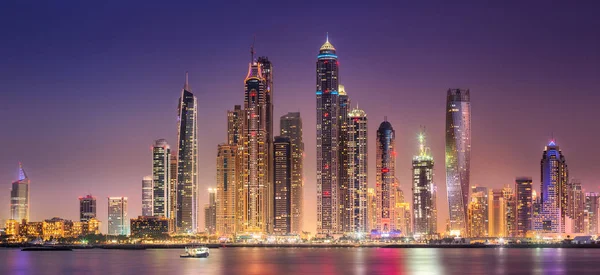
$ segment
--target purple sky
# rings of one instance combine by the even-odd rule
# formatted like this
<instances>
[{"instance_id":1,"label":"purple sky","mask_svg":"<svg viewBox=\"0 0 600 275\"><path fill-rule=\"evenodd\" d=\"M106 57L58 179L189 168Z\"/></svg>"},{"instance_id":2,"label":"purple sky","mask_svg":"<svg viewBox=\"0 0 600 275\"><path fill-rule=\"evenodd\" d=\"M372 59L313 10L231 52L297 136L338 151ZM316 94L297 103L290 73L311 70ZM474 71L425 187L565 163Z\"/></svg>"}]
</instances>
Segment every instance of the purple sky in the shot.
<instances>
[{"instance_id":1,"label":"purple sky","mask_svg":"<svg viewBox=\"0 0 600 275\"><path fill-rule=\"evenodd\" d=\"M257 55L267 55L274 64L274 94L276 118L290 111L300 111L304 122L305 162L305 230L316 232L315 122L315 61L326 31L339 56L342 83L354 103L366 111L369 119L369 185L375 186L375 131L385 115L396 130L398 152L397 171L403 191L410 194L410 160L417 151L416 132L425 124L436 163L435 180L439 189L438 204L440 229L444 228L447 212L444 161L445 93L448 88L470 88L472 100L472 184L494 187L511 184L516 176L533 176L535 189L539 190L541 152L553 134L566 157L572 177L580 179L586 191L599 191L598 165L600 126L600 18L592 2L577 1L577 5L553 4L546 1L504 1L491 4L478 1L471 3L398 3L394 1L356 5L332 1L259 1L195 3L163 4L110 2L95 5L64 1L59 4L6 2L0 4L0 141L4 146L0 158L0 212L0 219L9 218L10 183L17 178L17 162L23 162L31 183L31 218L36 221L55 216L78 219L78 197L90 193L98 198L98 215L106 227L107 196L128 196L130 218L141 214L141 178L151 173L151 145L154 139L165 138L173 145L176 137L176 108L186 69L190 74L190 84L199 101L200 189L215 185L216 144L225 141L226 111L243 102L243 82L250 57L249 48L255 33ZM208 199L204 191L200 197L202 206Z\"/></svg>"}]
</instances>

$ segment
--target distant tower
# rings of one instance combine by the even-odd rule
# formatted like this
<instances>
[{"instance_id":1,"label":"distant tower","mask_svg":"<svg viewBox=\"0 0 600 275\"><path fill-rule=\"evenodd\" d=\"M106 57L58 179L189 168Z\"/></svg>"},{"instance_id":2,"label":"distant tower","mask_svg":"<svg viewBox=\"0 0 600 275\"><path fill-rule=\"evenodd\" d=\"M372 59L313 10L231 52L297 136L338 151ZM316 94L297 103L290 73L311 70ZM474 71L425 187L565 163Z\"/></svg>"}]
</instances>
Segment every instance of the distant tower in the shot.
<instances>
[{"instance_id":1,"label":"distant tower","mask_svg":"<svg viewBox=\"0 0 600 275\"><path fill-rule=\"evenodd\" d=\"M273 232L277 234L287 234L291 233L291 186L292 162L291 143L289 138L277 136L274 141L274 196L273 200L274 210Z\"/></svg>"},{"instance_id":2,"label":"distant tower","mask_svg":"<svg viewBox=\"0 0 600 275\"><path fill-rule=\"evenodd\" d=\"M257 57L257 63L259 64L261 73L264 79L264 96L265 96L262 108L264 113L260 115L264 121L266 146L264 154L267 156L266 163L266 170L267 177L266 181L267 189L267 197L272 198L274 193L273 174L273 141L274 137L273 126L274 111L273 88L274 84L273 77L273 63L265 56ZM270 203L267 203L266 223L266 228L268 232L272 232L273 230L274 205ZM251 51L254 51L254 44Z\"/></svg>"},{"instance_id":3,"label":"distant tower","mask_svg":"<svg viewBox=\"0 0 600 275\"><path fill-rule=\"evenodd\" d=\"M493 189L489 191L488 200L489 222L489 226L488 231L489 237L507 237L506 232L506 207L507 205L503 193L502 189Z\"/></svg>"},{"instance_id":4,"label":"distant tower","mask_svg":"<svg viewBox=\"0 0 600 275\"><path fill-rule=\"evenodd\" d=\"M169 164L169 188L168 213L168 217L174 221L175 221L177 213L177 178L178 174L177 172L178 158L177 160L178 154L175 152L171 152Z\"/></svg>"},{"instance_id":5,"label":"distant tower","mask_svg":"<svg viewBox=\"0 0 600 275\"><path fill-rule=\"evenodd\" d=\"M209 202L209 203L205 205L205 232L209 234L215 234L216 230L217 202L217 189L213 188L208 188Z\"/></svg>"},{"instance_id":6,"label":"distant tower","mask_svg":"<svg viewBox=\"0 0 600 275\"><path fill-rule=\"evenodd\" d=\"M568 190L567 186L568 182L568 169L565 158L559 148L554 141L551 141L545 149L542 156L541 165L541 224L536 225L536 229L544 232L555 233L565 233L565 219L567 210Z\"/></svg>"},{"instance_id":7,"label":"distant tower","mask_svg":"<svg viewBox=\"0 0 600 275\"><path fill-rule=\"evenodd\" d=\"M348 190L348 202L347 202L350 221L347 232L359 233L363 234L368 232L368 202L367 198L368 178L368 132L367 115L363 110L356 108L347 114L346 131L347 136L346 140L347 154L342 158L346 159Z\"/></svg>"},{"instance_id":8,"label":"distant tower","mask_svg":"<svg viewBox=\"0 0 600 275\"><path fill-rule=\"evenodd\" d=\"M186 81L179 100L178 113L178 163L177 168L176 223L177 231L183 233L192 233L197 232L198 226L197 222L198 216L197 214L198 210L197 200L198 192L198 169L197 165L198 153L197 121L198 117L198 107L196 95L192 94L188 82L188 76L186 71Z\"/></svg>"},{"instance_id":9,"label":"distant tower","mask_svg":"<svg viewBox=\"0 0 600 275\"><path fill-rule=\"evenodd\" d=\"M599 231L599 221L598 217L600 209L600 194L595 192L585 193L585 218L587 222L586 230L586 234L593 235L597 235Z\"/></svg>"},{"instance_id":10,"label":"distant tower","mask_svg":"<svg viewBox=\"0 0 600 275\"><path fill-rule=\"evenodd\" d=\"M165 139L159 139L154 142L152 150L153 156L152 171L153 193L153 201L152 205L153 209L152 212L154 216L162 216L171 218L168 210L172 208L171 203L173 203L170 199L170 167L170 159L171 153L169 145Z\"/></svg>"},{"instance_id":11,"label":"distant tower","mask_svg":"<svg viewBox=\"0 0 600 275\"><path fill-rule=\"evenodd\" d=\"M317 234L324 235L332 234L341 232L340 224L339 209L340 204L339 199L339 152L338 148L339 142L339 93L338 64L336 50L332 44L327 40L321 47L317 57L316 68L316 91L317 145Z\"/></svg>"},{"instance_id":12,"label":"distant tower","mask_svg":"<svg viewBox=\"0 0 600 275\"><path fill-rule=\"evenodd\" d=\"M303 227L303 204L304 195L303 191L304 185L303 170L304 150L304 146L302 134L302 120L299 112L290 112L280 118L280 136L290 138L291 148L291 202L291 232L297 234L301 234Z\"/></svg>"},{"instance_id":13,"label":"distant tower","mask_svg":"<svg viewBox=\"0 0 600 275\"><path fill-rule=\"evenodd\" d=\"M470 90L449 89L447 93L446 126L446 180L450 217L450 229L462 232L466 232L466 217L469 200L470 174L471 131L471 123Z\"/></svg>"},{"instance_id":14,"label":"distant tower","mask_svg":"<svg viewBox=\"0 0 600 275\"><path fill-rule=\"evenodd\" d=\"M96 218L96 198L91 195L88 195L84 197L79 197L80 209L80 221L82 222L86 222L93 218Z\"/></svg>"},{"instance_id":15,"label":"distant tower","mask_svg":"<svg viewBox=\"0 0 600 275\"><path fill-rule=\"evenodd\" d=\"M129 235L129 221L127 213L127 197L108 197L108 235Z\"/></svg>"},{"instance_id":16,"label":"distant tower","mask_svg":"<svg viewBox=\"0 0 600 275\"><path fill-rule=\"evenodd\" d=\"M398 184L395 175L395 160L396 156L395 137L395 132L391 124L386 120L381 123L377 131L376 148L376 181L377 203L377 229L381 232L389 232L397 230L396 222L395 203L396 205L395 195Z\"/></svg>"},{"instance_id":17,"label":"distant tower","mask_svg":"<svg viewBox=\"0 0 600 275\"><path fill-rule=\"evenodd\" d=\"M368 188L367 191L367 204L368 202L367 209L368 227L368 231L376 230L377 228L377 202L376 193L374 188Z\"/></svg>"},{"instance_id":18,"label":"distant tower","mask_svg":"<svg viewBox=\"0 0 600 275\"><path fill-rule=\"evenodd\" d=\"M19 163L19 175L18 179L19 180L12 182L10 212L11 210L11 219L21 222L22 220L29 221L30 213L30 180L27 176L23 168L21 163Z\"/></svg>"},{"instance_id":19,"label":"distant tower","mask_svg":"<svg viewBox=\"0 0 600 275\"><path fill-rule=\"evenodd\" d=\"M338 124L340 128L338 132L339 136L338 153L339 154L338 165L339 170L338 174L339 198L340 208L339 219L341 232L356 232L353 219L354 213L352 213L353 210L351 189L352 181L351 177L349 174L350 165L348 141L348 118L350 110L350 99L347 94L343 85L339 84L338 87L339 113Z\"/></svg>"},{"instance_id":20,"label":"distant tower","mask_svg":"<svg viewBox=\"0 0 600 275\"><path fill-rule=\"evenodd\" d=\"M515 188L516 210L516 220L515 227L516 237L525 237L527 232L533 229L532 227L533 209L533 192L532 179L529 177L520 177L515 180Z\"/></svg>"},{"instance_id":21,"label":"distant tower","mask_svg":"<svg viewBox=\"0 0 600 275\"><path fill-rule=\"evenodd\" d=\"M581 183L577 181L573 181L568 184L568 198L567 215L571 220L571 233L585 233L585 221L584 217L585 203L585 198L584 193L582 189Z\"/></svg>"},{"instance_id":22,"label":"distant tower","mask_svg":"<svg viewBox=\"0 0 600 275\"><path fill-rule=\"evenodd\" d=\"M476 199L483 208L482 210L483 212L483 236L489 236L489 192L487 187L476 186L472 186L471 189L471 199Z\"/></svg>"},{"instance_id":23,"label":"distant tower","mask_svg":"<svg viewBox=\"0 0 600 275\"><path fill-rule=\"evenodd\" d=\"M426 145L425 138L425 134L422 130L418 137L419 143L419 154L414 156L412 162L412 168L413 184L412 188L413 206L413 217L414 235L429 236L437 233L437 221L436 196L435 194L436 190L433 180L433 175L434 161L429 149Z\"/></svg>"},{"instance_id":24,"label":"distant tower","mask_svg":"<svg viewBox=\"0 0 600 275\"><path fill-rule=\"evenodd\" d=\"M145 176L142 180L142 216L152 216L153 214L153 185L152 176Z\"/></svg>"},{"instance_id":25,"label":"distant tower","mask_svg":"<svg viewBox=\"0 0 600 275\"><path fill-rule=\"evenodd\" d=\"M240 180L241 159L237 145L219 144L217 152L217 181L216 232L219 237L225 236L232 237L237 233L236 229L241 223L236 219L237 213L237 204L239 188L242 188Z\"/></svg>"}]
</instances>

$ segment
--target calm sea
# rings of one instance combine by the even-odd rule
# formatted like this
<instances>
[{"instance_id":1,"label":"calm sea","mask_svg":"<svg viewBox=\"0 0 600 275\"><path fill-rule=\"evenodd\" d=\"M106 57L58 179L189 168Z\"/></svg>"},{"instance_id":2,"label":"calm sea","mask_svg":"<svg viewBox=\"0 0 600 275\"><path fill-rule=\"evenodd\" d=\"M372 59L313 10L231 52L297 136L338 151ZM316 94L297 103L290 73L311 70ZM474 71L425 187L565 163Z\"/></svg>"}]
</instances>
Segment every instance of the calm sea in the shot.
<instances>
[{"instance_id":1,"label":"calm sea","mask_svg":"<svg viewBox=\"0 0 600 275\"><path fill-rule=\"evenodd\" d=\"M510 274L600 274L600 249L515 249L499 248L477 249L446 249L424 248L402 249L380 248L222 248L212 250L208 259L178 258L182 251L177 249L161 250L111 250L95 249L60 252L24 252L17 249L0 249L0 274L160 274L176 275L181 274L297 274L307 275L320 274Z\"/></svg>"}]
</instances>

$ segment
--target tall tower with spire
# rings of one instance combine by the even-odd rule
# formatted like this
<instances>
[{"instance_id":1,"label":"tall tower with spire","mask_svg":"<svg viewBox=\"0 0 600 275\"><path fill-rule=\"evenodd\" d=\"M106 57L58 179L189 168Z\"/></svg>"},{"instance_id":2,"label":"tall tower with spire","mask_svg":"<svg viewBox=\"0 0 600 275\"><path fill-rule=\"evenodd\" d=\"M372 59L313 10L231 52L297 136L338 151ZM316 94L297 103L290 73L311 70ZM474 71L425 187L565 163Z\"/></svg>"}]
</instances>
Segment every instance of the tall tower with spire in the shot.
<instances>
[{"instance_id":1,"label":"tall tower with spire","mask_svg":"<svg viewBox=\"0 0 600 275\"><path fill-rule=\"evenodd\" d=\"M376 148L376 183L377 205L377 230L380 232L391 232L397 230L396 203L396 194L398 190L398 182L395 175L396 147L395 146L395 132L391 124L386 118L380 125L377 131Z\"/></svg>"},{"instance_id":2,"label":"tall tower with spire","mask_svg":"<svg viewBox=\"0 0 600 275\"><path fill-rule=\"evenodd\" d=\"M198 169L197 165L198 151L197 129L198 109L197 98L191 91L188 80L188 74L186 71L186 81L179 100L178 111L178 135L177 168L176 201L176 221L177 231L183 233L193 233L198 231L198 207L197 203L198 193Z\"/></svg>"},{"instance_id":3,"label":"tall tower with spire","mask_svg":"<svg viewBox=\"0 0 600 275\"><path fill-rule=\"evenodd\" d=\"M27 176L25 172L21 163L19 163L19 172L18 180L12 182L10 212L11 210L11 219L21 222L22 220L29 221L30 215L30 180Z\"/></svg>"},{"instance_id":4,"label":"tall tower with spire","mask_svg":"<svg viewBox=\"0 0 600 275\"><path fill-rule=\"evenodd\" d=\"M338 74L339 70L337 57L335 47L329 42L328 35L326 41L321 47L317 57L316 94L317 108L316 112L317 126L317 234L324 235L341 232L339 202L339 154L338 150L339 142L339 93Z\"/></svg>"},{"instance_id":5,"label":"tall tower with spire","mask_svg":"<svg viewBox=\"0 0 600 275\"><path fill-rule=\"evenodd\" d=\"M414 233L423 236L430 236L437 233L436 187L433 181L433 175L434 161L429 149L426 145L426 137L423 129L418 137L419 145L419 154L414 156L412 162L412 170L413 184L412 188L413 198L413 217Z\"/></svg>"}]
</instances>

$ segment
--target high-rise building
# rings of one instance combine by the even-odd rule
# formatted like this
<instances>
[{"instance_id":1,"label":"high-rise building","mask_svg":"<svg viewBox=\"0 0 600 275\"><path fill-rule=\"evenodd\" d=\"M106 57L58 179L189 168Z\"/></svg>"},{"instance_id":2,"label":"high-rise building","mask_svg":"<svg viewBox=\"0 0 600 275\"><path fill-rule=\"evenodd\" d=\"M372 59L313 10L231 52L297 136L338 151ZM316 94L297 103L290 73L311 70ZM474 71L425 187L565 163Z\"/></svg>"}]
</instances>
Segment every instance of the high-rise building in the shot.
<instances>
[{"instance_id":1,"label":"high-rise building","mask_svg":"<svg viewBox=\"0 0 600 275\"><path fill-rule=\"evenodd\" d=\"M483 209L482 208L483 214L483 225L484 235L482 236L489 236L489 200L488 198L489 194L488 189L487 187L477 186L472 186L471 189L471 199L475 198L481 206Z\"/></svg>"},{"instance_id":2,"label":"high-rise building","mask_svg":"<svg viewBox=\"0 0 600 275\"><path fill-rule=\"evenodd\" d=\"M533 229L532 227L533 221L533 192L532 179L529 177L520 177L515 180L515 189L516 211L515 215L516 219L515 226L515 237L525 237L527 232Z\"/></svg>"},{"instance_id":3,"label":"high-rise building","mask_svg":"<svg viewBox=\"0 0 600 275\"><path fill-rule=\"evenodd\" d=\"M581 183L574 181L568 184L568 198L567 215L571 221L571 227L569 233L585 233L585 218L584 214L585 210L585 195L582 189Z\"/></svg>"},{"instance_id":4,"label":"high-rise building","mask_svg":"<svg viewBox=\"0 0 600 275\"><path fill-rule=\"evenodd\" d=\"M127 197L108 197L108 235L129 235L129 228L130 222L127 215Z\"/></svg>"},{"instance_id":5,"label":"high-rise building","mask_svg":"<svg viewBox=\"0 0 600 275\"><path fill-rule=\"evenodd\" d=\"M586 195L585 202L585 210L586 230L586 234L593 235L597 235L599 232L599 221L598 216L600 212L600 195L595 192L591 192L584 194Z\"/></svg>"},{"instance_id":6,"label":"high-rise building","mask_svg":"<svg viewBox=\"0 0 600 275\"><path fill-rule=\"evenodd\" d=\"M467 219L467 235L470 237L486 237L487 230L485 227L485 211L486 207L482 204L482 200L480 198L484 193L479 192L472 195L471 201L468 206Z\"/></svg>"},{"instance_id":7,"label":"high-rise building","mask_svg":"<svg viewBox=\"0 0 600 275\"><path fill-rule=\"evenodd\" d=\"M361 233L362 234L369 232L368 223L368 202L367 198L368 178L368 131L367 116L365 112L357 107L348 113L345 131L347 135L345 147L346 147L346 155L341 159L346 159L345 162L348 186L348 200L350 223L347 232Z\"/></svg>"},{"instance_id":8,"label":"high-rise building","mask_svg":"<svg viewBox=\"0 0 600 275\"><path fill-rule=\"evenodd\" d=\"M217 200L218 192L216 188L208 188L209 203L205 205L205 232L209 234L215 234L217 225Z\"/></svg>"},{"instance_id":9,"label":"high-rise building","mask_svg":"<svg viewBox=\"0 0 600 275\"><path fill-rule=\"evenodd\" d=\"M350 99L347 94L343 85L339 84L338 87L339 113L338 122L339 127L338 136L339 143L338 146L338 170L338 184L339 188L338 197L340 208L339 219L341 232L354 232L353 217L352 195L350 189L352 184L352 180L349 174L350 166L348 140L348 117L350 109Z\"/></svg>"},{"instance_id":10,"label":"high-rise building","mask_svg":"<svg viewBox=\"0 0 600 275\"><path fill-rule=\"evenodd\" d=\"M317 233L321 235L326 235L341 232L339 212L340 208L339 195L339 133L340 129L339 120L339 93L338 64L336 50L332 44L327 40L321 47L317 57L316 68L316 92L317 112L316 111L317 122Z\"/></svg>"},{"instance_id":11,"label":"high-rise building","mask_svg":"<svg viewBox=\"0 0 600 275\"><path fill-rule=\"evenodd\" d=\"M30 209L30 180L27 176L23 168L21 163L19 163L19 173L18 180L12 183L10 208L11 214L11 219L21 222L24 221L29 221Z\"/></svg>"},{"instance_id":12,"label":"high-rise building","mask_svg":"<svg viewBox=\"0 0 600 275\"><path fill-rule=\"evenodd\" d=\"M172 207L171 204L173 203L170 199L170 166L169 168L171 154L170 147L165 139L159 139L154 142L152 150L153 157L152 170L153 193L152 212L153 216L163 216L169 218L171 218L169 211Z\"/></svg>"},{"instance_id":13,"label":"high-rise building","mask_svg":"<svg viewBox=\"0 0 600 275\"><path fill-rule=\"evenodd\" d=\"M91 195L87 195L84 197L79 197L80 211L80 221L82 222L86 222L93 218L96 218L96 198Z\"/></svg>"},{"instance_id":14,"label":"high-rise building","mask_svg":"<svg viewBox=\"0 0 600 275\"><path fill-rule=\"evenodd\" d=\"M429 149L426 145L425 139L425 135L422 131L418 136L419 144L419 154L414 156L412 162L412 173L413 179L412 183L413 226L414 234L422 236L430 236L437 233L437 219L436 196L436 187L433 181L433 175L434 161Z\"/></svg>"},{"instance_id":15,"label":"high-rise building","mask_svg":"<svg viewBox=\"0 0 600 275\"><path fill-rule=\"evenodd\" d=\"M541 162L541 223L536 225L536 230L551 233L565 233L565 215L567 211L567 204L568 196L567 192L568 176L568 170L565 158L559 148L552 140L544 150Z\"/></svg>"},{"instance_id":16,"label":"high-rise building","mask_svg":"<svg viewBox=\"0 0 600 275\"><path fill-rule=\"evenodd\" d=\"M273 137L274 139L273 124L274 111L273 88L274 84L273 77L273 63L265 56L257 57L257 63L259 64L261 73L264 79L264 84L265 96L263 108L264 108L264 115L260 115L264 117L265 125L266 153L265 151L266 158L267 184L267 202L273 197L274 191L273 176L274 178L273 169ZM267 203L266 224L267 232L272 232L274 226L272 223L274 215L274 206L271 202ZM252 47L252 55L254 54L254 50Z\"/></svg>"},{"instance_id":17,"label":"high-rise building","mask_svg":"<svg viewBox=\"0 0 600 275\"><path fill-rule=\"evenodd\" d=\"M275 137L274 144L274 196L273 200L274 212L273 232L277 234L287 234L291 233L291 172L292 162L291 143L289 138L280 136Z\"/></svg>"},{"instance_id":18,"label":"high-rise building","mask_svg":"<svg viewBox=\"0 0 600 275\"><path fill-rule=\"evenodd\" d=\"M168 208L169 206L168 213L168 217L174 221L175 221L177 213L177 175L178 177L177 169L178 161L177 156L179 155L175 152L171 152L169 164L169 193Z\"/></svg>"},{"instance_id":19,"label":"high-rise building","mask_svg":"<svg viewBox=\"0 0 600 275\"><path fill-rule=\"evenodd\" d=\"M489 227L488 231L489 237L507 237L506 232L506 205L505 198L503 194L502 189L493 189L489 191L488 200L488 209Z\"/></svg>"},{"instance_id":20,"label":"high-rise building","mask_svg":"<svg viewBox=\"0 0 600 275\"><path fill-rule=\"evenodd\" d=\"M153 214L153 183L152 176L145 176L142 180L142 216L152 216Z\"/></svg>"},{"instance_id":21,"label":"high-rise building","mask_svg":"<svg viewBox=\"0 0 600 275\"><path fill-rule=\"evenodd\" d=\"M398 186L395 174L395 159L397 154L395 144L395 132L391 124L386 120L380 124L377 131L376 148L376 181L377 203L377 229L381 232L390 232L397 229L396 225L395 204L396 206L395 193Z\"/></svg>"},{"instance_id":22,"label":"high-rise building","mask_svg":"<svg viewBox=\"0 0 600 275\"><path fill-rule=\"evenodd\" d=\"M304 186L303 170L304 150L304 145L302 135L302 120L299 112L290 112L280 118L280 135L290 139L291 147L291 213L291 232L297 234L302 233L303 225L303 202L304 196L303 192Z\"/></svg>"},{"instance_id":23,"label":"high-rise building","mask_svg":"<svg viewBox=\"0 0 600 275\"><path fill-rule=\"evenodd\" d=\"M241 185L239 181L241 179L240 174L240 164L241 158L237 146L225 144L218 145L217 162L217 191L216 224L216 233L220 236L233 236L237 232L236 229L239 223L236 219L238 189Z\"/></svg>"},{"instance_id":24,"label":"high-rise building","mask_svg":"<svg viewBox=\"0 0 600 275\"><path fill-rule=\"evenodd\" d=\"M268 220L273 207L269 204L271 191L269 164L271 148L270 141L268 141L267 108L267 85L265 76L262 71L263 67L260 63L252 58L245 81L245 96L244 107L246 115L243 152L244 164L244 189L243 202L245 210L242 217L243 231L252 232L267 232L271 222Z\"/></svg>"},{"instance_id":25,"label":"high-rise building","mask_svg":"<svg viewBox=\"0 0 600 275\"><path fill-rule=\"evenodd\" d=\"M374 188L368 188L367 191L367 211L368 227L368 231L377 230L377 202L376 193Z\"/></svg>"},{"instance_id":26,"label":"high-rise building","mask_svg":"<svg viewBox=\"0 0 600 275\"><path fill-rule=\"evenodd\" d=\"M506 205L504 210L506 211L505 216L506 235L504 236L511 237L515 237L516 233L516 215L517 203L514 190L508 185L502 189L502 193L504 197L504 201Z\"/></svg>"},{"instance_id":27,"label":"high-rise building","mask_svg":"<svg viewBox=\"0 0 600 275\"><path fill-rule=\"evenodd\" d=\"M446 126L446 182L450 216L450 226L452 231L457 231L464 232L466 228L466 215L469 201L470 171L471 135L471 122L470 91L459 89L449 89L447 93Z\"/></svg>"},{"instance_id":28,"label":"high-rise building","mask_svg":"<svg viewBox=\"0 0 600 275\"><path fill-rule=\"evenodd\" d=\"M197 165L198 151L197 121L198 117L198 109L197 98L191 91L188 81L188 75L186 71L186 81L179 100L178 111L178 144L176 200L176 216L175 218L177 231L183 233L192 233L198 230L197 216L198 208L197 202L198 192L198 169Z\"/></svg>"},{"instance_id":29,"label":"high-rise building","mask_svg":"<svg viewBox=\"0 0 600 275\"><path fill-rule=\"evenodd\" d=\"M410 204L404 200L404 196L403 191L399 188L398 184L395 184L395 190L394 195L395 201L395 205L394 209L396 229L395 230L400 232L402 236L411 236L413 232L412 227L412 217L410 208Z\"/></svg>"}]
</instances>

